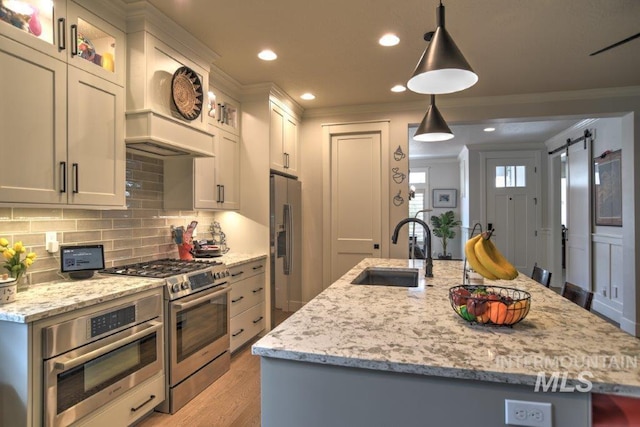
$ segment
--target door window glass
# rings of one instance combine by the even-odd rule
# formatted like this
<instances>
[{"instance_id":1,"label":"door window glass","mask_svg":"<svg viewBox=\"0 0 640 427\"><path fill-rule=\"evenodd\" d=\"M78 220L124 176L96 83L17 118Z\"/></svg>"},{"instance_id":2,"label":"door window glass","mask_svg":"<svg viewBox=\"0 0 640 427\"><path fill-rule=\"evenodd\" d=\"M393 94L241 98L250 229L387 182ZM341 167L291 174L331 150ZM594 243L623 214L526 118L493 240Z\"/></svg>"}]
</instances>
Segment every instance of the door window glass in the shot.
<instances>
[{"instance_id":1,"label":"door window glass","mask_svg":"<svg viewBox=\"0 0 640 427\"><path fill-rule=\"evenodd\" d=\"M77 46L78 56L99 66L111 72L115 72L115 56L116 42L115 37L112 36L84 20L79 18L78 23Z\"/></svg>"},{"instance_id":2,"label":"door window glass","mask_svg":"<svg viewBox=\"0 0 640 427\"><path fill-rule=\"evenodd\" d=\"M526 166L522 165L515 166L511 165L506 166L496 166L495 173L495 187L499 188L526 187Z\"/></svg>"}]
</instances>

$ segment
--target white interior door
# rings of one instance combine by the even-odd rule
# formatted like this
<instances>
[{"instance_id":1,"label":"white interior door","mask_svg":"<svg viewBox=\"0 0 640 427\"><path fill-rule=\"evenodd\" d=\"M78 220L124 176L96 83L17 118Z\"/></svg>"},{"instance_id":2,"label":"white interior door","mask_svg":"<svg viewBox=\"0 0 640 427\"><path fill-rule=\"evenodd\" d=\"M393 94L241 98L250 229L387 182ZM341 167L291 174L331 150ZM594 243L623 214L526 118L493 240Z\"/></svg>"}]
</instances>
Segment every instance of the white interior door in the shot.
<instances>
[{"instance_id":1,"label":"white interior door","mask_svg":"<svg viewBox=\"0 0 640 427\"><path fill-rule=\"evenodd\" d=\"M381 227L381 140L379 132L356 134L334 135L331 139L331 282L335 281L365 257L380 257Z\"/></svg>"},{"instance_id":2,"label":"white interior door","mask_svg":"<svg viewBox=\"0 0 640 427\"><path fill-rule=\"evenodd\" d=\"M537 235L536 229L537 219L537 181L536 177L537 169L534 157L507 157L503 158L486 158L486 179L487 199L486 209L487 227L491 226L495 229L492 238L500 251L522 274L530 274L536 261Z\"/></svg>"},{"instance_id":3,"label":"white interior door","mask_svg":"<svg viewBox=\"0 0 640 427\"><path fill-rule=\"evenodd\" d=\"M586 146L581 142L570 146L567 158L568 166L567 189L567 239L565 243L566 247L566 281L590 290L590 223L591 219L590 210L590 199L589 182L591 157L590 140Z\"/></svg>"}]
</instances>

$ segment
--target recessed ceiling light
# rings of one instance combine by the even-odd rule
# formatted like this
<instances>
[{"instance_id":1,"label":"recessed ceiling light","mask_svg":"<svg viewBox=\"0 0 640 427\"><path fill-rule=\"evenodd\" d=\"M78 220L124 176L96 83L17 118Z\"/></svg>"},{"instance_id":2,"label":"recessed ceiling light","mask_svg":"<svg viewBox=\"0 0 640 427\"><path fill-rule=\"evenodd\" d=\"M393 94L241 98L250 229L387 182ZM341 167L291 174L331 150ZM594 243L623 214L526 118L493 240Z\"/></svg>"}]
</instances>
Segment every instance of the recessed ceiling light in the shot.
<instances>
[{"instance_id":1,"label":"recessed ceiling light","mask_svg":"<svg viewBox=\"0 0 640 427\"><path fill-rule=\"evenodd\" d=\"M301 98L305 100L312 100L316 98L312 93L305 93L301 95Z\"/></svg>"},{"instance_id":2,"label":"recessed ceiling light","mask_svg":"<svg viewBox=\"0 0 640 427\"><path fill-rule=\"evenodd\" d=\"M396 85L390 89L392 90L390 91L395 92L402 92L406 91L406 87L402 85Z\"/></svg>"},{"instance_id":3,"label":"recessed ceiling light","mask_svg":"<svg viewBox=\"0 0 640 427\"><path fill-rule=\"evenodd\" d=\"M271 61L276 59L277 57L276 53L275 53L272 51L267 49L260 52L258 55L259 58L266 61Z\"/></svg>"},{"instance_id":4,"label":"recessed ceiling light","mask_svg":"<svg viewBox=\"0 0 640 427\"><path fill-rule=\"evenodd\" d=\"M383 35L379 40L379 44L383 46L394 46L398 44L400 40L395 34L388 33L388 34Z\"/></svg>"},{"instance_id":5,"label":"recessed ceiling light","mask_svg":"<svg viewBox=\"0 0 640 427\"><path fill-rule=\"evenodd\" d=\"M485 130L483 131L488 132L492 132L496 130L494 127L487 127L483 129Z\"/></svg>"}]
</instances>

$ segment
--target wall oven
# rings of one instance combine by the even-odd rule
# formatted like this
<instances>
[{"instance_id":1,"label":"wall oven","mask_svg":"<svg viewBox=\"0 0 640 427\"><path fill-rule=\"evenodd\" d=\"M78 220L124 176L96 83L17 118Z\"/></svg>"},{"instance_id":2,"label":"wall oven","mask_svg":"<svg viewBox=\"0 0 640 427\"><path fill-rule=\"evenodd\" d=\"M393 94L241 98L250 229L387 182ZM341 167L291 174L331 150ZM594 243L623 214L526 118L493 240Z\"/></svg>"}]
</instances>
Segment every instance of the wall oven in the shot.
<instances>
[{"instance_id":1,"label":"wall oven","mask_svg":"<svg viewBox=\"0 0 640 427\"><path fill-rule=\"evenodd\" d=\"M69 425L112 401L148 379L162 372L164 363L164 335L162 319L162 299L160 295L153 295L121 305L106 308L102 305L93 313L51 326L43 329L44 387L44 426ZM145 401L132 407L131 411L154 407L165 397L152 395Z\"/></svg>"}]
</instances>

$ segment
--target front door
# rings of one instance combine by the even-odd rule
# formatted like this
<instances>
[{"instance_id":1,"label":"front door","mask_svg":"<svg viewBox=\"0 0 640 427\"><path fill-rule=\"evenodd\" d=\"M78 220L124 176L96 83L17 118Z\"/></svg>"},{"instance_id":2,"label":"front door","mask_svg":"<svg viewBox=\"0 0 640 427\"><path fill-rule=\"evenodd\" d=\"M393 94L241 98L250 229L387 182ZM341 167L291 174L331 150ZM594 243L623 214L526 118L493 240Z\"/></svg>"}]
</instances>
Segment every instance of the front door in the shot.
<instances>
[{"instance_id":1,"label":"front door","mask_svg":"<svg viewBox=\"0 0 640 427\"><path fill-rule=\"evenodd\" d=\"M381 257L381 214L382 210L381 197L381 137L379 132L372 133L340 134L331 136L331 282L335 281L365 257Z\"/></svg>"},{"instance_id":2,"label":"front door","mask_svg":"<svg viewBox=\"0 0 640 427\"><path fill-rule=\"evenodd\" d=\"M537 217L537 172L535 156L526 156L520 157L495 157L486 159L486 187L487 191L486 208L487 227L491 226L494 230L492 238L500 251L520 272L529 275L536 260L537 233L536 229Z\"/></svg>"}]
</instances>

